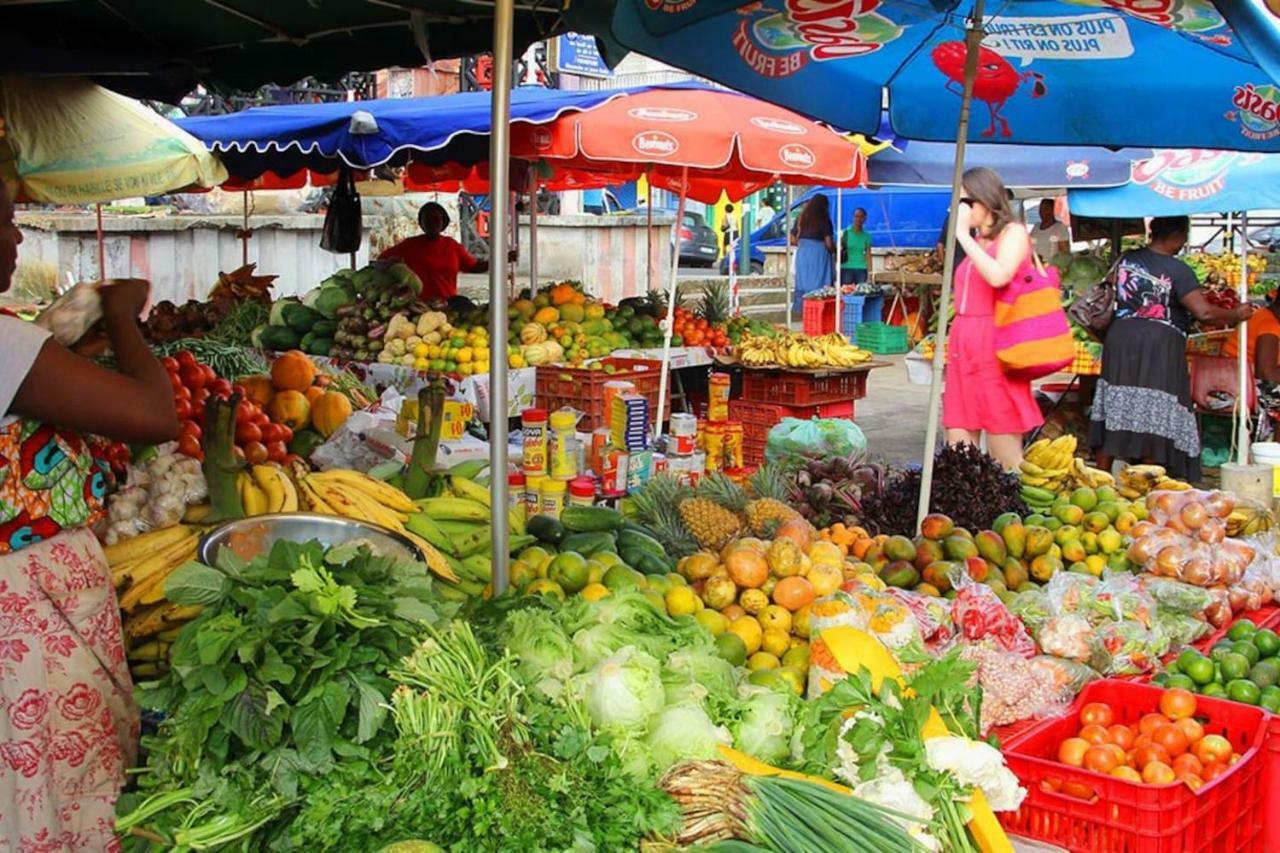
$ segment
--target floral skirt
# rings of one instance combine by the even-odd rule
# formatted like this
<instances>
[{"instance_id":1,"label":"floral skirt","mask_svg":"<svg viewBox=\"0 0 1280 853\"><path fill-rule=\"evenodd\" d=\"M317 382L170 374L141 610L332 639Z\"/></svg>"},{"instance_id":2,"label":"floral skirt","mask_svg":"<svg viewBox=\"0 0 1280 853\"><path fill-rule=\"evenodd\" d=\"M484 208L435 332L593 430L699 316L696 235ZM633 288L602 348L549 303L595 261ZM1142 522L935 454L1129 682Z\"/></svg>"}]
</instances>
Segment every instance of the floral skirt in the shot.
<instances>
[{"instance_id":1,"label":"floral skirt","mask_svg":"<svg viewBox=\"0 0 1280 853\"><path fill-rule=\"evenodd\" d=\"M0 557L0 850L18 853L86 853L119 849L113 831L114 806L128 767L134 762L138 731L137 709L133 705L118 608L106 559L94 535L81 528Z\"/></svg>"}]
</instances>

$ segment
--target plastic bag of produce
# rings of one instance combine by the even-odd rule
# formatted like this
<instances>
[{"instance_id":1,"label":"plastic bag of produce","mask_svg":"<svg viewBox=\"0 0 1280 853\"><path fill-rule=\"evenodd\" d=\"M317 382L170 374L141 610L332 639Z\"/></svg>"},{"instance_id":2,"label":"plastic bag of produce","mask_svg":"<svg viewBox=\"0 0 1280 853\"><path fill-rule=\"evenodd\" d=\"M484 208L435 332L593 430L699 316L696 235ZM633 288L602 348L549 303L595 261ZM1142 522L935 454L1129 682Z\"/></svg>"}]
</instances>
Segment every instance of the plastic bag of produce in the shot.
<instances>
[{"instance_id":1,"label":"plastic bag of produce","mask_svg":"<svg viewBox=\"0 0 1280 853\"><path fill-rule=\"evenodd\" d=\"M1099 580L1090 575L1072 572L1057 572L1043 588L1052 615L1078 614L1087 619L1094 615Z\"/></svg>"},{"instance_id":2,"label":"plastic bag of produce","mask_svg":"<svg viewBox=\"0 0 1280 853\"><path fill-rule=\"evenodd\" d=\"M1065 701L1069 702L1089 683L1102 677L1098 672L1086 664L1051 655L1045 654L1036 656L1031 662L1037 668L1049 674L1052 678L1056 692Z\"/></svg>"},{"instance_id":3,"label":"plastic bag of produce","mask_svg":"<svg viewBox=\"0 0 1280 853\"><path fill-rule=\"evenodd\" d=\"M860 429L851 419L819 419L803 420L792 418L785 418L771 429L768 435L765 454L767 461L774 463L796 457L813 457L820 458L832 456L849 457L866 450L866 437Z\"/></svg>"},{"instance_id":4,"label":"plastic bag of produce","mask_svg":"<svg viewBox=\"0 0 1280 853\"><path fill-rule=\"evenodd\" d=\"M1017 593L1009 605L1010 612L1022 620L1033 637L1038 635L1048 621L1053 615L1053 610L1047 595L1041 588Z\"/></svg>"},{"instance_id":5,"label":"plastic bag of produce","mask_svg":"<svg viewBox=\"0 0 1280 853\"><path fill-rule=\"evenodd\" d=\"M850 591L840 590L812 605L810 615L810 631L812 635L833 627L852 627L870 634L891 650L900 663L905 664L925 660L928 656L921 628L911 608L896 598L862 584Z\"/></svg>"},{"instance_id":6,"label":"plastic bag of produce","mask_svg":"<svg viewBox=\"0 0 1280 853\"><path fill-rule=\"evenodd\" d=\"M954 630L951 615L950 604L944 599L895 588L887 588L885 593L909 608L915 618L927 648L935 653L945 650L951 643L954 638Z\"/></svg>"},{"instance_id":7,"label":"plastic bag of produce","mask_svg":"<svg viewBox=\"0 0 1280 853\"><path fill-rule=\"evenodd\" d=\"M1110 658L1110 664L1102 671L1107 675L1132 675L1150 671L1170 648L1170 639L1158 628L1147 629L1135 621L1107 622L1097 627L1097 636Z\"/></svg>"},{"instance_id":8,"label":"plastic bag of produce","mask_svg":"<svg viewBox=\"0 0 1280 853\"><path fill-rule=\"evenodd\" d=\"M1155 600L1160 611L1171 612L1192 615L1203 613L1214 601L1214 596L1208 590L1176 580L1149 574L1136 575L1137 580L1151 597Z\"/></svg>"},{"instance_id":9,"label":"plastic bag of produce","mask_svg":"<svg viewBox=\"0 0 1280 853\"><path fill-rule=\"evenodd\" d=\"M1064 614L1050 617L1036 634L1036 640L1043 652L1072 661L1105 667L1108 662L1096 635L1094 627L1082 614Z\"/></svg>"},{"instance_id":10,"label":"plastic bag of produce","mask_svg":"<svg viewBox=\"0 0 1280 853\"><path fill-rule=\"evenodd\" d=\"M1130 620L1135 621L1147 627L1151 626L1155 616L1156 606L1155 600L1143 590L1136 577L1126 572L1116 572L1108 575L1094 588L1091 607L1095 622L1099 618L1119 621Z\"/></svg>"},{"instance_id":11,"label":"plastic bag of produce","mask_svg":"<svg viewBox=\"0 0 1280 853\"><path fill-rule=\"evenodd\" d=\"M1169 639L1171 651L1184 646L1188 646L1212 632L1212 626L1206 621L1193 615L1160 609L1156 612L1155 627Z\"/></svg>"},{"instance_id":12,"label":"plastic bag of produce","mask_svg":"<svg viewBox=\"0 0 1280 853\"><path fill-rule=\"evenodd\" d=\"M1035 658L1028 659L1019 654L1006 651L990 640L965 646L962 655L966 659L977 663L976 679L982 690L980 727L984 736L993 726L1001 726L1027 719L1055 715L1064 709L1067 699L1057 687L1054 674L1034 664Z\"/></svg>"},{"instance_id":13,"label":"plastic bag of produce","mask_svg":"<svg viewBox=\"0 0 1280 853\"><path fill-rule=\"evenodd\" d=\"M992 589L988 586L961 578L956 597L952 603L952 618L958 634L966 640L975 641L989 638L1005 650L1029 658L1036 654L1036 646L1022 622L1012 614Z\"/></svg>"}]
</instances>

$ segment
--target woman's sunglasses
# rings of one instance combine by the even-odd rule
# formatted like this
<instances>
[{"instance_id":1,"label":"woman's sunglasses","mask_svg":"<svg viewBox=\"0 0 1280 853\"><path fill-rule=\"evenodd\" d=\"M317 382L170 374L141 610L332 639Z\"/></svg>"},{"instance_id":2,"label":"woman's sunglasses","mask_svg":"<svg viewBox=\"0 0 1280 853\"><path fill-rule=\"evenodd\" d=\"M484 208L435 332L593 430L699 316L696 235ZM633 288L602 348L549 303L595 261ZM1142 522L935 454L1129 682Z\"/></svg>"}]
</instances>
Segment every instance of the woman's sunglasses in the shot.
<instances>
[{"instance_id":1,"label":"woman's sunglasses","mask_svg":"<svg viewBox=\"0 0 1280 853\"><path fill-rule=\"evenodd\" d=\"M959 199L960 203L968 205L972 207L973 206L981 203L979 200L972 197L963 196Z\"/></svg>"}]
</instances>

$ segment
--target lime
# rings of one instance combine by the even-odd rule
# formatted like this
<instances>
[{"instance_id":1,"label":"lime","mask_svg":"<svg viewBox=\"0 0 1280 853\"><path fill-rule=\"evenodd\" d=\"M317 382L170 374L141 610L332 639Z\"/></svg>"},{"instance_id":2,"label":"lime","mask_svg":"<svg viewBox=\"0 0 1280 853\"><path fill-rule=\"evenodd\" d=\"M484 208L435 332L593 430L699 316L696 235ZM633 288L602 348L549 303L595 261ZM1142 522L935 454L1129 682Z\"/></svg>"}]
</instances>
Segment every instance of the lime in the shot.
<instances>
[{"instance_id":1,"label":"lime","mask_svg":"<svg viewBox=\"0 0 1280 853\"><path fill-rule=\"evenodd\" d=\"M747 648L745 642L736 634L727 631L716 637L716 644L719 655L733 666L743 666L747 658Z\"/></svg>"},{"instance_id":2,"label":"lime","mask_svg":"<svg viewBox=\"0 0 1280 853\"><path fill-rule=\"evenodd\" d=\"M1205 657L1197 650L1192 648L1187 648L1176 658L1177 671L1187 672L1186 666L1191 662Z\"/></svg>"},{"instance_id":3,"label":"lime","mask_svg":"<svg viewBox=\"0 0 1280 853\"><path fill-rule=\"evenodd\" d=\"M1256 625L1250 619L1239 619L1228 631L1226 637L1232 641L1247 640L1252 638L1257 631Z\"/></svg>"},{"instance_id":4,"label":"lime","mask_svg":"<svg viewBox=\"0 0 1280 853\"><path fill-rule=\"evenodd\" d=\"M1256 664L1261 657L1257 648L1250 641L1242 640L1234 643L1232 647L1232 652L1246 657L1249 661L1250 665Z\"/></svg>"},{"instance_id":5,"label":"lime","mask_svg":"<svg viewBox=\"0 0 1280 853\"><path fill-rule=\"evenodd\" d=\"M1280 712L1280 688L1271 687L1263 690L1260 696L1259 705L1268 711L1274 714Z\"/></svg>"},{"instance_id":6,"label":"lime","mask_svg":"<svg viewBox=\"0 0 1280 853\"><path fill-rule=\"evenodd\" d=\"M1228 682L1226 686L1227 697L1234 701L1252 705L1258 705L1261 699L1261 692L1255 684L1245 679L1236 679Z\"/></svg>"},{"instance_id":7,"label":"lime","mask_svg":"<svg viewBox=\"0 0 1280 853\"><path fill-rule=\"evenodd\" d=\"M1179 688L1194 692L1197 683L1187 675L1180 673L1167 673L1164 686L1168 688Z\"/></svg>"},{"instance_id":8,"label":"lime","mask_svg":"<svg viewBox=\"0 0 1280 853\"><path fill-rule=\"evenodd\" d=\"M1220 684L1215 683L1211 683L1201 687L1200 693L1205 696L1217 698L1227 698L1227 693L1224 687Z\"/></svg>"},{"instance_id":9,"label":"lime","mask_svg":"<svg viewBox=\"0 0 1280 853\"><path fill-rule=\"evenodd\" d=\"M1260 661L1251 668L1248 678L1260 688L1266 688L1280 684L1280 670L1268 661Z\"/></svg>"},{"instance_id":10,"label":"lime","mask_svg":"<svg viewBox=\"0 0 1280 853\"><path fill-rule=\"evenodd\" d=\"M1213 662L1197 653L1194 657L1181 664L1181 671L1191 678L1195 684L1200 685L1212 683L1214 674L1214 666Z\"/></svg>"},{"instance_id":11,"label":"lime","mask_svg":"<svg viewBox=\"0 0 1280 853\"><path fill-rule=\"evenodd\" d=\"M556 555L552 560L547 571L547 577L558 584L567 592L571 593L580 591L589 583L590 573L586 558L579 554L571 552Z\"/></svg>"},{"instance_id":12,"label":"lime","mask_svg":"<svg viewBox=\"0 0 1280 853\"><path fill-rule=\"evenodd\" d=\"M1280 686L1269 686L1261 689L1261 697L1264 702L1269 701L1280 700Z\"/></svg>"},{"instance_id":13,"label":"lime","mask_svg":"<svg viewBox=\"0 0 1280 853\"><path fill-rule=\"evenodd\" d=\"M1223 639L1214 644L1211 650L1210 655L1214 660L1218 660L1220 655L1231 651L1234 644L1231 640Z\"/></svg>"},{"instance_id":14,"label":"lime","mask_svg":"<svg viewBox=\"0 0 1280 853\"><path fill-rule=\"evenodd\" d=\"M1261 629L1254 634L1252 641L1263 658L1272 657L1280 653L1280 636L1274 631L1270 629Z\"/></svg>"},{"instance_id":15,"label":"lime","mask_svg":"<svg viewBox=\"0 0 1280 853\"><path fill-rule=\"evenodd\" d=\"M1152 684L1159 687L1167 687L1171 686L1169 680L1173 674L1169 672L1160 672L1151 677L1151 682Z\"/></svg>"},{"instance_id":16,"label":"lime","mask_svg":"<svg viewBox=\"0 0 1280 853\"><path fill-rule=\"evenodd\" d=\"M1224 680L1228 682L1246 677L1252 663L1244 655L1232 652L1223 656L1219 663L1220 670Z\"/></svg>"}]
</instances>

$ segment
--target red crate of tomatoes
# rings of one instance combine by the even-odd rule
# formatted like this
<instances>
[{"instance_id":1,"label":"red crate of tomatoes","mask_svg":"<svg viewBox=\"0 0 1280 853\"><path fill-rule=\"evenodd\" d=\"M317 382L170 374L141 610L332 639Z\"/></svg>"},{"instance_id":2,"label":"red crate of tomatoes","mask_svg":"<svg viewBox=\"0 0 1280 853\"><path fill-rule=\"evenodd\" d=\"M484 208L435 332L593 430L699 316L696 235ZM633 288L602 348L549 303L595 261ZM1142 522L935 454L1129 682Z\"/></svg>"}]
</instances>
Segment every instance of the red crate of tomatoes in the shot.
<instances>
[{"instance_id":1,"label":"red crate of tomatoes","mask_svg":"<svg viewBox=\"0 0 1280 853\"><path fill-rule=\"evenodd\" d=\"M1008 832L1048 841L1074 851L1126 851L1130 853L1178 853L1217 850L1247 853L1266 849L1264 799L1266 778L1263 753L1268 715L1260 709L1173 689L1168 690L1129 681L1103 680L1087 685L1066 716L1045 720L1012 737L1004 748L1007 764L1029 792L1019 810L1000 814L1000 820Z\"/></svg>"}]
</instances>

